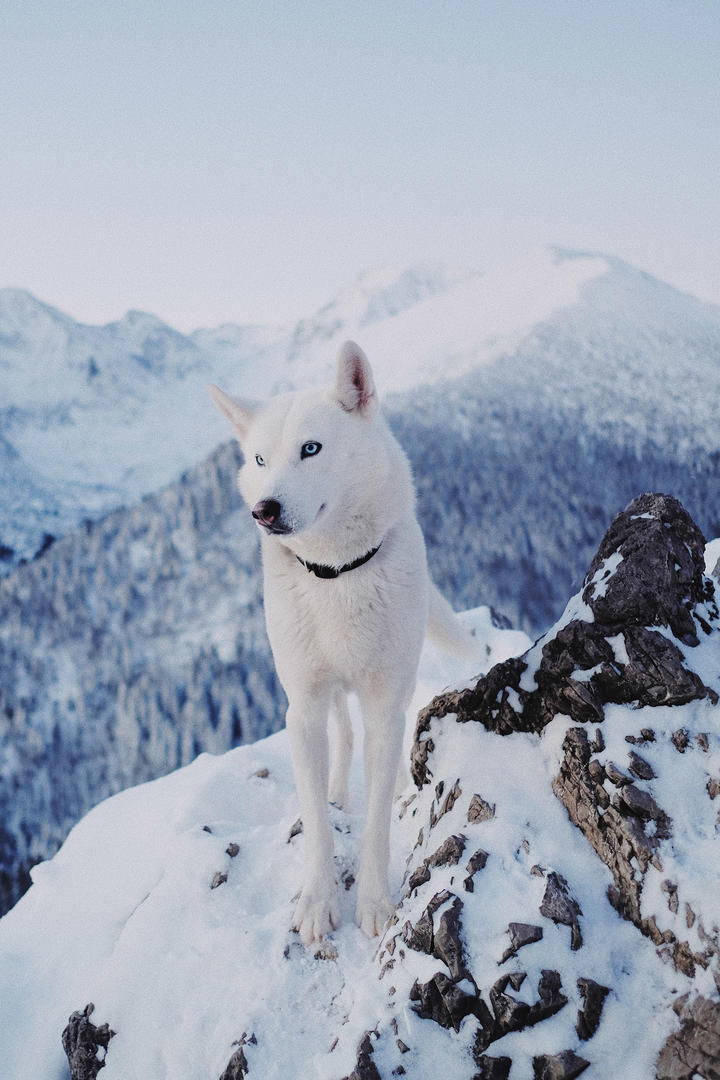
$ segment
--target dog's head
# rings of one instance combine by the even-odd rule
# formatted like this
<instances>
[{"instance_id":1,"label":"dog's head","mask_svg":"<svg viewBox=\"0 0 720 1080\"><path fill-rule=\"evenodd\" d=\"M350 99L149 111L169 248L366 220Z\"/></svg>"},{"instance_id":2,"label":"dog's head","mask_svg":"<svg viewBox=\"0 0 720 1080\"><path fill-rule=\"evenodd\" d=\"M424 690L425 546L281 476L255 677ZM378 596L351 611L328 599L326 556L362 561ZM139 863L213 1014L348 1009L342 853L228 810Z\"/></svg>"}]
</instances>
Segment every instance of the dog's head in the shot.
<instances>
[{"instance_id":1,"label":"dog's head","mask_svg":"<svg viewBox=\"0 0 720 1080\"><path fill-rule=\"evenodd\" d=\"M293 548L295 536L304 540L343 533L358 527L372 489L386 478L386 441L377 422L378 402L371 368L363 351L351 341L340 349L334 386L328 390L308 390L281 395L263 403L235 399L213 385L208 388L213 401L235 428L245 459L239 475L239 488L257 523L265 533L286 538L287 546Z\"/></svg>"}]
</instances>

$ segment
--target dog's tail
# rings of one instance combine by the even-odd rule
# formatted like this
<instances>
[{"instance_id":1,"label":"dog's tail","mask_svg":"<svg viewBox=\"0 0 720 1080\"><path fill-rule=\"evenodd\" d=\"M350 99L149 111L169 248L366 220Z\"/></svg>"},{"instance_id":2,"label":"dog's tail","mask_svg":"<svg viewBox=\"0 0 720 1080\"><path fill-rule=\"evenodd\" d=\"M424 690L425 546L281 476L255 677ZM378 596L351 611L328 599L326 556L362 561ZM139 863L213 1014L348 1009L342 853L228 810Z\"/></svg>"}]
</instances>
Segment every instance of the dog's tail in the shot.
<instances>
[{"instance_id":1,"label":"dog's tail","mask_svg":"<svg viewBox=\"0 0 720 1080\"><path fill-rule=\"evenodd\" d=\"M431 581L430 588L429 609L427 629L427 636L431 641L445 652L461 659L474 660L478 658L481 648L470 629L462 623L448 602Z\"/></svg>"}]
</instances>

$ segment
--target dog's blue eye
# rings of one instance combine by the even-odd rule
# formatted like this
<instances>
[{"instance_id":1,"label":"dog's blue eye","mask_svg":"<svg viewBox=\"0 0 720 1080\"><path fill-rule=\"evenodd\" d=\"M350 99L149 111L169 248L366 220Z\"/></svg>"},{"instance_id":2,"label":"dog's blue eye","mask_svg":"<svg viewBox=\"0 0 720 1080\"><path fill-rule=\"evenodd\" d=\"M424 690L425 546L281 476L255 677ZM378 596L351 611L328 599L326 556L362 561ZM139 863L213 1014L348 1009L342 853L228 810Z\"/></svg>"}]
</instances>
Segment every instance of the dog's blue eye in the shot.
<instances>
[{"instance_id":1,"label":"dog's blue eye","mask_svg":"<svg viewBox=\"0 0 720 1080\"><path fill-rule=\"evenodd\" d=\"M262 456L256 453L255 458L256 464L261 467L265 466L265 462Z\"/></svg>"},{"instance_id":2,"label":"dog's blue eye","mask_svg":"<svg viewBox=\"0 0 720 1080\"><path fill-rule=\"evenodd\" d=\"M308 457L317 455L322 447L320 443L315 441L310 441L303 444L301 451L301 459L304 459Z\"/></svg>"}]
</instances>

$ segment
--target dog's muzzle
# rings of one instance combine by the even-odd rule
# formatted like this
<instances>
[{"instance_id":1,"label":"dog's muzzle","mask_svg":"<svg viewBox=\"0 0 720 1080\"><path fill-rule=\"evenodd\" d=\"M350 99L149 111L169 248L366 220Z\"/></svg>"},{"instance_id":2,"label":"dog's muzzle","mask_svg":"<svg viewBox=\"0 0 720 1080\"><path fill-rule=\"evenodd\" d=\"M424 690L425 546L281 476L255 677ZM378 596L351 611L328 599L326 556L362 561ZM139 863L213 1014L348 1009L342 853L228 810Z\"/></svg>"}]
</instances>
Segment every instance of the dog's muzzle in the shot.
<instances>
[{"instance_id":1,"label":"dog's muzzle","mask_svg":"<svg viewBox=\"0 0 720 1080\"><path fill-rule=\"evenodd\" d=\"M252 516L257 522L261 526L269 532L276 534L287 534L293 530L282 521L282 506L276 499L266 499L258 502L252 510Z\"/></svg>"}]
</instances>

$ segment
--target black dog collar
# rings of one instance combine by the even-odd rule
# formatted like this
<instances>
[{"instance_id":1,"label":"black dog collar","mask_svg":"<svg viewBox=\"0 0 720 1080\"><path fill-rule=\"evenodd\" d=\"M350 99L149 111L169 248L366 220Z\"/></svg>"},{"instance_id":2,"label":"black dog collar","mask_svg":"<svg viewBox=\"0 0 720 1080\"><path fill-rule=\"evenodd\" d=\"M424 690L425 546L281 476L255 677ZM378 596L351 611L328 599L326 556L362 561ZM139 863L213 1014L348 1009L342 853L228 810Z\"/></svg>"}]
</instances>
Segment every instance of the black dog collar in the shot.
<instances>
[{"instance_id":1,"label":"black dog collar","mask_svg":"<svg viewBox=\"0 0 720 1080\"><path fill-rule=\"evenodd\" d=\"M333 579L346 572L355 569L368 562L378 551L383 541L379 545L368 552L364 555L350 563L346 564L340 568L308 562L297 556L298 561L310 572L319 578L324 579Z\"/></svg>"}]
</instances>

